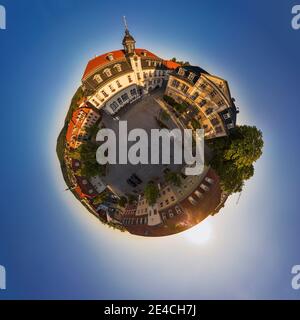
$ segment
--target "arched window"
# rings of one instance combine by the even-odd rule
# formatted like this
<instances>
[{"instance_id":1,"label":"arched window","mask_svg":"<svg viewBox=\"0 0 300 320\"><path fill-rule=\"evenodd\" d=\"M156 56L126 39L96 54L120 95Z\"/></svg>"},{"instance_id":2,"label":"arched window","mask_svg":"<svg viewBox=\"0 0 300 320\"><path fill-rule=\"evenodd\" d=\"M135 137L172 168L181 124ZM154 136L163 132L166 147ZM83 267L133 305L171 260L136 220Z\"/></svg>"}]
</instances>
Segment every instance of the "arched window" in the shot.
<instances>
[{"instance_id":1,"label":"arched window","mask_svg":"<svg viewBox=\"0 0 300 320\"><path fill-rule=\"evenodd\" d=\"M114 59L112 54L111 53L107 55L107 59L110 61L112 61Z\"/></svg>"},{"instance_id":2,"label":"arched window","mask_svg":"<svg viewBox=\"0 0 300 320\"><path fill-rule=\"evenodd\" d=\"M179 68L178 73L180 76L184 76L185 74L185 70L183 68Z\"/></svg>"}]
</instances>

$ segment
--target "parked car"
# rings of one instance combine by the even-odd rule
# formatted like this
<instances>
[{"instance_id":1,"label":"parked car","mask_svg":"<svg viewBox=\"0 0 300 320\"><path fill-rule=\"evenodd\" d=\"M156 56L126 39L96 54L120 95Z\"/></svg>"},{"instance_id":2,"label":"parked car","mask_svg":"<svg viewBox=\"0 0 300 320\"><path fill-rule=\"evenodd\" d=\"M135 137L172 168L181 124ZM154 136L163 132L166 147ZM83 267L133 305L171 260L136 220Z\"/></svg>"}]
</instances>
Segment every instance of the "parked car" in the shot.
<instances>
[{"instance_id":1,"label":"parked car","mask_svg":"<svg viewBox=\"0 0 300 320\"><path fill-rule=\"evenodd\" d=\"M136 187L137 185L138 184L134 183L130 178L126 180L129 185L133 187Z\"/></svg>"},{"instance_id":2,"label":"parked car","mask_svg":"<svg viewBox=\"0 0 300 320\"><path fill-rule=\"evenodd\" d=\"M142 183L142 180L135 174L131 174L133 175L129 178L132 179L135 183L139 184Z\"/></svg>"}]
</instances>

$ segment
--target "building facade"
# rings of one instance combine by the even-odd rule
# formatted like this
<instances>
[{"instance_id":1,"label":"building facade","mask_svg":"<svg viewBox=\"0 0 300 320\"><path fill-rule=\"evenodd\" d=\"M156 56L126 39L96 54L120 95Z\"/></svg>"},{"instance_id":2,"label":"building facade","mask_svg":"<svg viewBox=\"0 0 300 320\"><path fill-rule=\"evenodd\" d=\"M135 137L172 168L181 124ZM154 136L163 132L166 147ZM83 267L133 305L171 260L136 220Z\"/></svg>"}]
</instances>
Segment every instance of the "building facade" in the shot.
<instances>
[{"instance_id":1,"label":"building facade","mask_svg":"<svg viewBox=\"0 0 300 320\"><path fill-rule=\"evenodd\" d=\"M170 72L180 65L171 61L165 61L146 49L135 49L135 41L126 28L123 44L124 49L110 52L96 57L89 62L82 78L82 85L90 103L98 109L102 109L109 114L115 114L122 108L128 104L132 103L153 90L162 86L164 82L167 82Z\"/></svg>"},{"instance_id":2,"label":"building facade","mask_svg":"<svg viewBox=\"0 0 300 320\"><path fill-rule=\"evenodd\" d=\"M206 139L216 138L228 135L230 131L236 126L236 116L238 111L231 96L227 81L216 76L211 75L207 72L199 67L193 66L180 66L170 74L166 90L166 94L179 103L187 106L187 111L182 115L183 121L187 127L192 127L191 122L196 119L205 131L205 135Z\"/></svg>"}]
</instances>

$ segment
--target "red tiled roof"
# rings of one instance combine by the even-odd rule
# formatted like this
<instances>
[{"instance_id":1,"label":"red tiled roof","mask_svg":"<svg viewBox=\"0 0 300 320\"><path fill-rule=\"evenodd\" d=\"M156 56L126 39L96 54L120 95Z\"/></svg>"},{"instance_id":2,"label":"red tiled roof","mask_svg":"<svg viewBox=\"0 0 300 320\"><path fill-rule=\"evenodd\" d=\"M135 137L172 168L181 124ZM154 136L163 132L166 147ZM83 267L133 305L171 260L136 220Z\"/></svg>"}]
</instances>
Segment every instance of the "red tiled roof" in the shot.
<instances>
[{"instance_id":1,"label":"red tiled roof","mask_svg":"<svg viewBox=\"0 0 300 320\"><path fill-rule=\"evenodd\" d=\"M76 193L78 194L80 198L89 198L89 199L93 198L98 195L97 194L94 189L92 185L90 184L86 178L82 177L76 176L76 179L78 184L76 188L75 189ZM86 180L87 182L87 184L85 185L83 184L83 180ZM93 191L94 192L90 193L87 191L89 190L92 189Z\"/></svg>"},{"instance_id":2,"label":"red tiled roof","mask_svg":"<svg viewBox=\"0 0 300 320\"><path fill-rule=\"evenodd\" d=\"M80 130L82 125L85 118L86 117L82 117L80 120L77 120L78 114L83 111L86 115L93 109L85 107L80 107L82 108L79 108L73 112L72 118L69 123L66 135L66 140L70 145L72 142L72 138L75 134L77 136Z\"/></svg>"},{"instance_id":3,"label":"red tiled roof","mask_svg":"<svg viewBox=\"0 0 300 320\"><path fill-rule=\"evenodd\" d=\"M123 50L115 50L117 51L112 51L101 55L96 57L88 62L82 78L84 80L98 68L103 65L107 64L111 62L108 58L109 53L110 55L111 53L115 61L116 60L120 60L125 58L125 54ZM145 49L135 49L135 52L140 56L142 56L143 51L144 52L146 53L146 57L155 58L159 59L156 55Z\"/></svg>"},{"instance_id":4,"label":"red tiled roof","mask_svg":"<svg viewBox=\"0 0 300 320\"><path fill-rule=\"evenodd\" d=\"M170 60L166 60L165 62L164 60L164 64L167 68L171 69L175 69L181 65L176 62Z\"/></svg>"},{"instance_id":5,"label":"red tiled roof","mask_svg":"<svg viewBox=\"0 0 300 320\"><path fill-rule=\"evenodd\" d=\"M112 54L115 61L116 60L123 59L125 56L125 54L123 50L118 50L110 52L109 52L96 57L88 62L84 73L82 79L84 79L91 73L100 66L110 62L111 61L107 59L108 54Z\"/></svg>"}]
</instances>

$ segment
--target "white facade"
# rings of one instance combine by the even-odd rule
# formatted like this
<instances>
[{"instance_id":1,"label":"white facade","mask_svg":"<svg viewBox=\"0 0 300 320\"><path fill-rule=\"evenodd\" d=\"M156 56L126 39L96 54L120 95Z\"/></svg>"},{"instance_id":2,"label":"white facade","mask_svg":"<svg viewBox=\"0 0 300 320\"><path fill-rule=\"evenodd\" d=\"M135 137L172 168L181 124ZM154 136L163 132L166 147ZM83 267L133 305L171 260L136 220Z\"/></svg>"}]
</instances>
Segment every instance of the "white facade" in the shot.
<instances>
[{"instance_id":1,"label":"white facade","mask_svg":"<svg viewBox=\"0 0 300 320\"><path fill-rule=\"evenodd\" d=\"M91 184L92 184L92 185L96 190L99 194L103 192L106 188L106 184L104 184L104 183L99 176L94 176L89 179Z\"/></svg>"}]
</instances>

